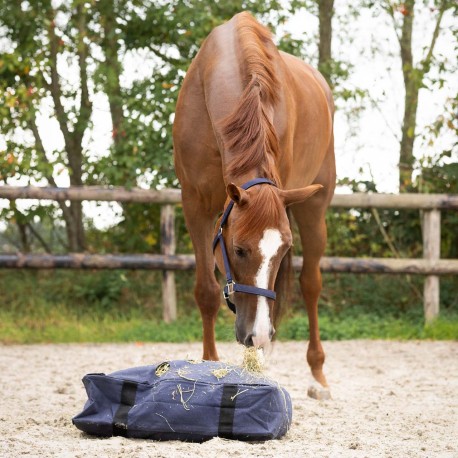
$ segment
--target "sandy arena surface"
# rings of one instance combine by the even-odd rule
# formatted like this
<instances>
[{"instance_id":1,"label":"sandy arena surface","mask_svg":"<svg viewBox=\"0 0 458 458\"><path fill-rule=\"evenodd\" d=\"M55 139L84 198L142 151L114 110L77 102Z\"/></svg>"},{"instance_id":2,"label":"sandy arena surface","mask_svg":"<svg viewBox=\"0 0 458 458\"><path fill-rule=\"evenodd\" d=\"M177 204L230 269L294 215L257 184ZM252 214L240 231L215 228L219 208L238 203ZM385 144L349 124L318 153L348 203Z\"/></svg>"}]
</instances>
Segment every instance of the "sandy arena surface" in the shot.
<instances>
[{"instance_id":1,"label":"sandy arena surface","mask_svg":"<svg viewBox=\"0 0 458 458\"><path fill-rule=\"evenodd\" d=\"M269 359L267 374L280 382L291 394L294 410L291 431L281 440L250 444L216 438L203 444L138 440L116 437L101 439L84 435L71 424L71 417L81 410L86 399L81 379L88 372L105 372L172 359L200 358L201 344L107 344L0 346L0 378L2 395L0 402L0 456L9 458L24 457L200 457L438 457L458 457L458 342L420 342L347 341L323 343L327 353L326 374L331 385L333 400L316 401L307 397L308 372L305 361L306 342L277 343ZM241 363L243 354L237 344L218 344L221 360Z\"/></svg>"}]
</instances>

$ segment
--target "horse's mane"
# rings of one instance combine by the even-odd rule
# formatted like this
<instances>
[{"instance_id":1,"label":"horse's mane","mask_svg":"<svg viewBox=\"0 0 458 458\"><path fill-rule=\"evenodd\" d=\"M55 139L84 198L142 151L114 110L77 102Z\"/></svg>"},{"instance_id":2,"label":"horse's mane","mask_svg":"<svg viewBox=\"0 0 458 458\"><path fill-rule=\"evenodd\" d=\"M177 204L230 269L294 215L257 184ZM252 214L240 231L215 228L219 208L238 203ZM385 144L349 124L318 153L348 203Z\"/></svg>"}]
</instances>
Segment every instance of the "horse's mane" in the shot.
<instances>
[{"instance_id":1,"label":"horse's mane","mask_svg":"<svg viewBox=\"0 0 458 458\"><path fill-rule=\"evenodd\" d=\"M240 63L244 89L236 109L221 123L224 147L231 152L232 157L226 168L226 176L233 178L245 175L256 168L258 176L269 178L282 187L275 163L279 155L279 141L274 127L268 115L278 101L280 84L276 74L274 64L277 59L277 51L273 42L269 30L262 26L249 13L242 13L237 16L236 28L241 58ZM241 215L237 237L243 239L259 233L279 218L279 212L283 206L274 190L271 186L259 186L255 191L249 205ZM275 288L277 295L274 312L274 327L278 326L288 301L288 293L291 289L292 257L290 249L283 259L276 279Z\"/></svg>"},{"instance_id":2,"label":"horse's mane","mask_svg":"<svg viewBox=\"0 0 458 458\"><path fill-rule=\"evenodd\" d=\"M279 144L276 132L268 116L268 107L273 107L278 100L279 82L275 72L274 63L276 59L276 48L272 41L270 31L259 23L248 13L242 13L237 16L236 29L241 58L241 69L244 89L238 104L235 109L221 124L225 148L231 152L233 156L226 169L226 174L231 177L241 176L256 168L261 176L272 179L280 185L278 175L273 164L279 152Z\"/></svg>"}]
</instances>

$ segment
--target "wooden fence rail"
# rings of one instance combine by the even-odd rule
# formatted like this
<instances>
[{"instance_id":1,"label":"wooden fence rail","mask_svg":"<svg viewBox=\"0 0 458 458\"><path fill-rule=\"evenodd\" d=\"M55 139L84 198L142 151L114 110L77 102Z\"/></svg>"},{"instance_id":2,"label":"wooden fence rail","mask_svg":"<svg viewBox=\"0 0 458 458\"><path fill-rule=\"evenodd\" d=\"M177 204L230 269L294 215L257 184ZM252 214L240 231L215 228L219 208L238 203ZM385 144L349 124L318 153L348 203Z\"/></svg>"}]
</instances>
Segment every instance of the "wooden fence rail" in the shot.
<instances>
[{"instance_id":1,"label":"wooden fence rail","mask_svg":"<svg viewBox=\"0 0 458 458\"><path fill-rule=\"evenodd\" d=\"M120 187L108 187L87 186L66 188L40 187L29 186L25 187L9 186L0 186L0 198L13 199L32 199L62 201L68 200L73 201L107 201L170 204L181 204L181 191L177 189L147 190L138 188L128 189ZM331 206L345 208L380 208L403 209L417 209L421 210L434 209L453 209L458 210L458 195L436 194L408 194L354 193L352 194L338 194L334 195Z\"/></svg>"},{"instance_id":2,"label":"wooden fence rail","mask_svg":"<svg viewBox=\"0 0 458 458\"><path fill-rule=\"evenodd\" d=\"M147 270L182 271L195 269L195 255L174 255L120 254L116 255L110 254L102 255L92 254L72 253L60 255L42 254L5 253L0 255L0 267L15 269L77 269L114 270L118 269L133 270L138 269ZM458 273L458 260L440 260L432 261L425 259L360 258L336 257L323 257L320 263L321 271L332 273L348 273L361 274L365 273L382 274L398 274L431 275L437 276L452 275ZM302 258L296 255L293 259L293 269L300 272L302 266Z\"/></svg>"},{"instance_id":3,"label":"wooden fence rail","mask_svg":"<svg viewBox=\"0 0 458 458\"><path fill-rule=\"evenodd\" d=\"M163 316L166 323L176 319L176 297L174 271L194 269L195 265L194 255L175 255L174 212L174 205L181 202L181 191L176 189L150 190L138 189L87 187L69 188L0 186L0 197L12 200L21 199L33 199L63 201L106 201L154 203L163 205L161 212L161 255L111 255L68 254L62 255L0 253L0 268L21 268L32 269L55 268L88 269L154 269L163 271ZM324 257L320 265L323 272L356 273L412 274L426 275L424 286L424 306L425 320L429 322L439 315L439 275L458 275L458 260L440 260L440 228L441 210L458 210L458 195L430 194L372 194L356 193L344 195L336 194L331 203L331 207L344 208L368 208L419 209L422 218L423 238L423 259L354 258ZM300 257L295 257L293 263L295 270L300 270L302 261Z\"/></svg>"}]
</instances>

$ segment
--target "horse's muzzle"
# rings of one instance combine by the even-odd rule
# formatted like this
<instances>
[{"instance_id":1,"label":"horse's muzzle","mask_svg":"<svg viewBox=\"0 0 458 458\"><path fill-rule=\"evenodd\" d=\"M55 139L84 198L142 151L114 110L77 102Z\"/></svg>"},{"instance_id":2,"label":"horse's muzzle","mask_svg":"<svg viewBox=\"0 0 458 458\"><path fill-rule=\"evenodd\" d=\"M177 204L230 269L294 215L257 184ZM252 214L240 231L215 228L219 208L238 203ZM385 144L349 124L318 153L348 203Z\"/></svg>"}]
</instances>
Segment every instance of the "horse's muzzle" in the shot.
<instances>
[{"instance_id":1,"label":"horse's muzzle","mask_svg":"<svg viewBox=\"0 0 458 458\"><path fill-rule=\"evenodd\" d=\"M269 345L275 333L273 326L270 326L269 333L266 335L259 335L259 336L252 332L246 333L241 333L236 329L236 335L237 341L247 347L263 348Z\"/></svg>"}]
</instances>

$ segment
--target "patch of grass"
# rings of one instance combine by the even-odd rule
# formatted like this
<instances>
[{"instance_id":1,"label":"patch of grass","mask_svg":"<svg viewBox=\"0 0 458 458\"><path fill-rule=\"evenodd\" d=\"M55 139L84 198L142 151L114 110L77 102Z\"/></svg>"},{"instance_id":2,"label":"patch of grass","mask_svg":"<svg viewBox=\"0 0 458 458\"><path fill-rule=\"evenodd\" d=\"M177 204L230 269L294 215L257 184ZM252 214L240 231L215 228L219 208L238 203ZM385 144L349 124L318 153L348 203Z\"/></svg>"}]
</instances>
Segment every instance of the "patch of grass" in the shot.
<instances>
[{"instance_id":1,"label":"patch of grass","mask_svg":"<svg viewBox=\"0 0 458 458\"><path fill-rule=\"evenodd\" d=\"M202 334L200 316L193 299L193 272L177 272L178 318L172 325L162 322L162 302L160 286L161 272L85 271L68 272L62 271L18 272L0 271L0 342L7 343L78 342L105 342L160 341L173 342L200 341ZM439 319L430 325L424 326L422 301L411 292L420 286L419 280L402 281L402 277L374 276L339 276L328 274L325 278L325 288L320 307L320 327L322 340L336 340L366 338L371 339L458 339L458 310L456 288L452 278L441 280L441 314ZM293 305L278 332L278 340L303 340L308 338L308 321L297 284L292 294ZM222 341L235 341L234 316L223 304L216 323L217 340Z\"/></svg>"},{"instance_id":2,"label":"patch of grass","mask_svg":"<svg viewBox=\"0 0 458 458\"><path fill-rule=\"evenodd\" d=\"M377 317L372 314L362 313L357 314L351 313L342 313L337 316L322 314L320 318L320 333L322 340L374 339L394 339L398 340L419 339L452 340L458 339L458 314L443 313L441 317L432 323L425 326L422 317L406 317L400 318L388 314L382 317ZM300 340L309 338L308 325L308 317L304 314L298 313L284 321L278 336L282 340Z\"/></svg>"},{"instance_id":3,"label":"patch of grass","mask_svg":"<svg viewBox=\"0 0 458 458\"><path fill-rule=\"evenodd\" d=\"M138 309L131 310L127 313L104 314L100 313L81 312L61 304L50 309L46 306L46 302L38 299L34 301L35 307L30 315L14 313L0 309L0 343L13 344L91 342L132 342L139 341L162 342L185 342L202 341L202 327L199 313L195 310L190 313L181 313L176 321L170 324L164 323L161 318L145 318ZM234 339L233 318L229 316L229 312L222 312L217 320L216 327L217 338L221 341L229 341Z\"/></svg>"},{"instance_id":4,"label":"patch of grass","mask_svg":"<svg viewBox=\"0 0 458 458\"><path fill-rule=\"evenodd\" d=\"M161 342L189 342L200 341L202 336L200 315L196 311L181 316L173 323L167 324L157 319L146 319L136 315L98 318L90 315L76 316L64 308L53 310L52 315L31 318L23 317L19 320L13 315L0 310L0 341L4 343L35 343L106 342L132 342L136 341ZM370 314L341 314L335 317L324 314L320 317L320 332L323 340L370 339L428 339L443 340L458 339L458 316L446 314L432 324L424 327L422 319L401 319L389 315L376 319ZM308 319L304 313L297 313L284 320L278 332L278 340L308 340ZM234 326L234 318L224 310L219 315L216 326L216 334L219 341L235 341Z\"/></svg>"}]
</instances>

